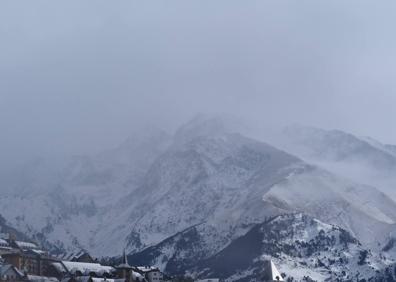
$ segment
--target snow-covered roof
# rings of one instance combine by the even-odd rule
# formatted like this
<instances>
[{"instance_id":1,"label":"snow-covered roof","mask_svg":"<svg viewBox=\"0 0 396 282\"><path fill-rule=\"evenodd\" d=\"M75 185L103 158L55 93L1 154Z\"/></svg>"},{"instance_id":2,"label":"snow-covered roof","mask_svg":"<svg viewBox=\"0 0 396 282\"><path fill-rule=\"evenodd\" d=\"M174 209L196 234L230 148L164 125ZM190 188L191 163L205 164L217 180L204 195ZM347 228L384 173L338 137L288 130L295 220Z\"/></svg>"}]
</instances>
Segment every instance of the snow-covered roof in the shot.
<instances>
[{"instance_id":1,"label":"snow-covered roof","mask_svg":"<svg viewBox=\"0 0 396 282\"><path fill-rule=\"evenodd\" d=\"M32 249L29 251L33 251L31 252L35 253L39 255L43 255L47 253L46 252L42 250L38 249Z\"/></svg>"},{"instance_id":2,"label":"snow-covered roof","mask_svg":"<svg viewBox=\"0 0 396 282\"><path fill-rule=\"evenodd\" d=\"M160 270L156 267L150 266L138 266L137 268L136 266L137 270L139 270L141 272L159 271Z\"/></svg>"},{"instance_id":3,"label":"snow-covered roof","mask_svg":"<svg viewBox=\"0 0 396 282\"><path fill-rule=\"evenodd\" d=\"M29 242L19 241L15 241L15 243L19 248L24 249L39 249L39 248L36 244Z\"/></svg>"},{"instance_id":4,"label":"snow-covered roof","mask_svg":"<svg viewBox=\"0 0 396 282\"><path fill-rule=\"evenodd\" d=\"M53 277L40 276L34 275L27 275L27 279L28 281L39 282L59 282L59 280L57 278Z\"/></svg>"},{"instance_id":5,"label":"snow-covered roof","mask_svg":"<svg viewBox=\"0 0 396 282\"><path fill-rule=\"evenodd\" d=\"M71 261L71 260L80 258L82 255L87 254L88 254L87 252L83 250L80 250L76 252L66 253L60 256L59 255L59 259Z\"/></svg>"},{"instance_id":6,"label":"snow-covered roof","mask_svg":"<svg viewBox=\"0 0 396 282\"><path fill-rule=\"evenodd\" d=\"M96 282L125 282L125 279L118 279L104 278L100 278L88 276L78 276L73 278L78 282L91 282L89 281ZM61 282L69 282L71 278L69 277L63 278Z\"/></svg>"},{"instance_id":7,"label":"snow-covered roof","mask_svg":"<svg viewBox=\"0 0 396 282\"><path fill-rule=\"evenodd\" d=\"M0 238L0 248L4 248L2 249L6 248L9 249L11 248L9 244L6 240Z\"/></svg>"},{"instance_id":8,"label":"snow-covered roof","mask_svg":"<svg viewBox=\"0 0 396 282\"><path fill-rule=\"evenodd\" d=\"M63 264L59 262L55 262L51 264L53 265L52 266L60 273L67 273L67 269L62 265Z\"/></svg>"},{"instance_id":9,"label":"snow-covered roof","mask_svg":"<svg viewBox=\"0 0 396 282\"><path fill-rule=\"evenodd\" d=\"M91 278L93 282L125 282L125 279L117 279L99 278L93 277Z\"/></svg>"},{"instance_id":10,"label":"snow-covered roof","mask_svg":"<svg viewBox=\"0 0 396 282\"><path fill-rule=\"evenodd\" d=\"M197 282L218 282L221 280L217 278L208 278L210 279L205 279L197 280Z\"/></svg>"},{"instance_id":11,"label":"snow-covered roof","mask_svg":"<svg viewBox=\"0 0 396 282\"><path fill-rule=\"evenodd\" d=\"M92 272L96 273L99 277L100 276L106 273L109 274L113 273L115 270L113 267L109 266L104 266L98 263L88 263L80 262L62 261L62 263L66 268L69 273L74 274L79 271L83 274L88 274Z\"/></svg>"},{"instance_id":12,"label":"snow-covered roof","mask_svg":"<svg viewBox=\"0 0 396 282\"><path fill-rule=\"evenodd\" d=\"M136 281L142 282L146 280L144 276L141 274L137 272L133 271L132 272L132 278L135 282Z\"/></svg>"},{"instance_id":13,"label":"snow-covered roof","mask_svg":"<svg viewBox=\"0 0 396 282\"><path fill-rule=\"evenodd\" d=\"M86 282L90 281L90 278L92 277L88 276L77 276L79 277L75 277L76 281L81 282Z\"/></svg>"},{"instance_id":14,"label":"snow-covered roof","mask_svg":"<svg viewBox=\"0 0 396 282\"><path fill-rule=\"evenodd\" d=\"M8 242L5 240L0 238L0 244L7 244L8 246Z\"/></svg>"}]
</instances>

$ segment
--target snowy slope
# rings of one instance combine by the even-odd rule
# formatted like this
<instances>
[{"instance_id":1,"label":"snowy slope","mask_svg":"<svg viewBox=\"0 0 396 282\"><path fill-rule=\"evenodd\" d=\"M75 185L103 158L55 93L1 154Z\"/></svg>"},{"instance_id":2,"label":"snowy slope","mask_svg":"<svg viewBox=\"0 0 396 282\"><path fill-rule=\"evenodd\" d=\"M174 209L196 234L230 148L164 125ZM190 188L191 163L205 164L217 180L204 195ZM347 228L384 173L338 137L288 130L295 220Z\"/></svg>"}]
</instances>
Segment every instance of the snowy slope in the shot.
<instances>
[{"instance_id":1,"label":"snowy slope","mask_svg":"<svg viewBox=\"0 0 396 282\"><path fill-rule=\"evenodd\" d=\"M30 238L23 233L9 225L7 221L5 220L3 216L0 215L0 234L5 237L7 237L11 234L15 236L17 240L26 241L26 242L30 242L34 241Z\"/></svg>"},{"instance_id":2,"label":"snowy slope","mask_svg":"<svg viewBox=\"0 0 396 282\"><path fill-rule=\"evenodd\" d=\"M290 214L276 217L254 227L245 235L239 238L219 253L200 264L196 270L200 276L217 276L225 278L229 281L260 281L261 273L264 259L272 259L278 267L281 273L286 274L286 278L292 277L298 281L302 281L305 276L317 281L334 280L343 281L357 277L367 279L378 276L378 272L391 263L383 260L377 255L373 254L368 250L364 249L357 240L346 231L338 227L326 224L304 214Z\"/></svg>"},{"instance_id":3,"label":"snowy slope","mask_svg":"<svg viewBox=\"0 0 396 282\"><path fill-rule=\"evenodd\" d=\"M233 134L228 134L220 136L196 138L176 150L172 150L160 158L148 175L150 176L142 194L144 204L148 203L153 206L149 213L142 213L140 218L133 224L134 241L138 235L138 242L147 245L156 244L155 240L163 239L192 225L203 223L214 226L219 238L211 240L227 243L227 238L234 238L233 232L239 233L240 227L263 221L266 216L293 211L303 211L321 219L344 227L364 242L385 243L388 233L395 229L396 216L396 204L384 194L370 186L360 185L304 163L297 159L270 146ZM142 208L138 207L131 217L138 218ZM132 252L136 248L131 240ZM139 195L137 189L135 196Z\"/></svg>"},{"instance_id":4,"label":"snowy slope","mask_svg":"<svg viewBox=\"0 0 396 282\"><path fill-rule=\"evenodd\" d=\"M99 246L105 254L111 247L110 241L108 245L95 241L96 233L109 223L103 219L109 212L118 208L121 200L139 186L148 168L155 159L159 155L169 146L170 136L162 131L150 129L132 136L118 147L94 156L77 156L61 159L38 159L16 170L2 185L0 199L0 212L4 212L4 216L11 224L30 236L45 243L49 240L62 249L70 251L79 248L85 248L99 254L95 249ZM122 234L110 234L105 240L116 240L122 245L117 248L122 249L127 231Z\"/></svg>"},{"instance_id":5,"label":"snowy slope","mask_svg":"<svg viewBox=\"0 0 396 282\"><path fill-rule=\"evenodd\" d=\"M136 254L131 256L131 260L139 264L155 264L160 266L166 271L179 274L195 265L197 261L207 259L234 242L236 238L243 235L256 224L263 221L273 214L293 213L295 211L300 211L315 216L327 222L342 226L353 235L363 239L365 248L379 251L384 245L378 245L378 241L384 243L386 235L395 228L395 204L384 194L371 187L356 184L315 167L303 165L293 169L282 181L278 181L268 189L259 189L249 191L255 196L248 200L243 198L243 207L237 204L228 207L222 206L223 212L207 219L207 221L187 229L163 241ZM237 218L231 218L235 213L239 213ZM388 250L389 258L393 255ZM234 260L238 258L230 256Z\"/></svg>"},{"instance_id":6,"label":"snowy slope","mask_svg":"<svg viewBox=\"0 0 396 282\"><path fill-rule=\"evenodd\" d=\"M372 247L379 243L384 243L389 233L395 229L396 224L395 203L383 193L372 187L355 183L337 176L318 168L313 168L302 173L292 175L283 181L273 186L270 191L263 196L263 200L267 202L278 203L280 207L284 206L290 209L304 212L316 217L325 222L331 223L342 227L349 231L363 242L367 244L374 243Z\"/></svg>"},{"instance_id":7,"label":"snowy slope","mask_svg":"<svg viewBox=\"0 0 396 282\"><path fill-rule=\"evenodd\" d=\"M291 149L293 151L297 151L304 156L325 161L346 162L361 162L374 168L385 170L394 170L396 167L396 157L386 146L375 140L367 137L361 138L339 130L325 130L317 128L300 126L295 125L285 128L284 133L290 143L295 145L295 150Z\"/></svg>"},{"instance_id":8,"label":"snowy slope","mask_svg":"<svg viewBox=\"0 0 396 282\"><path fill-rule=\"evenodd\" d=\"M200 237L200 247L206 255L216 253L249 230L254 225L262 222L268 217L286 213L304 212L323 221L336 224L346 229L364 243L371 242L380 244L379 249L387 243L396 221L396 205L388 197L370 186L358 184L313 166L292 155L265 143L247 138L230 130L219 119L209 120L194 120L180 128L172 138L162 131L151 131L146 134L133 137L117 148L95 156L82 156L56 161L53 166L49 161L38 162L17 172L23 175L23 182L16 182L0 195L0 213L15 227L38 240L55 244L65 251L83 247L96 256L119 256L124 248L133 253L155 245L181 232L193 229Z\"/></svg>"},{"instance_id":9,"label":"snowy slope","mask_svg":"<svg viewBox=\"0 0 396 282\"><path fill-rule=\"evenodd\" d=\"M198 130L191 130L185 127L178 131L176 139L164 153L159 153L141 174L135 170L117 176L121 172L134 167L133 158L129 166L119 166L113 161L104 162L102 158L76 158L64 168L58 184L46 187L47 192L27 197L18 193L1 195L0 202L5 217L14 225L28 234L44 238L68 249L82 247L92 251L96 255L118 255L126 245L130 251L139 250L147 246L152 245L193 225L204 222L212 222L214 232L219 236L215 239L226 243L236 235L235 223L251 224L257 222L262 214L275 214L280 212L270 204L263 207L261 197L273 184L279 181L304 164L298 159L271 146L234 134L222 134L216 125L215 132L204 130L206 136L201 136ZM107 153L109 159L116 155L117 151ZM143 150L139 148L138 153L151 150ZM135 165L143 171L143 166ZM185 143L179 143L180 137ZM224 230L220 230L217 226L222 226Z\"/></svg>"},{"instance_id":10,"label":"snowy slope","mask_svg":"<svg viewBox=\"0 0 396 282\"><path fill-rule=\"evenodd\" d=\"M383 144L375 139L368 137L361 137L345 132L338 130L327 130L310 127L298 126L289 126L283 132L283 140L285 141L282 147L288 151L300 157L309 162L324 168L336 174L353 180L356 182L374 186L384 192L393 199L396 200L396 193L394 188L396 184L396 151L394 145Z\"/></svg>"},{"instance_id":11,"label":"snowy slope","mask_svg":"<svg viewBox=\"0 0 396 282\"><path fill-rule=\"evenodd\" d=\"M216 137L198 137L177 149L173 148L158 159L149 170L147 179L141 189L136 190L133 196L140 199L138 206L131 206L131 213L129 219L132 224L132 234L139 236L138 242L147 245L153 244L191 226L207 221L227 229L236 222L244 222L248 224L255 221L261 214L277 212L271 205L263 206L260 196L274 184L282 179L303 164L296 158L266 144L257 142L236 134L227 134ZM138 249L135 237L130 243L131 250ZM149 212L143 207L150 206Z\"/></svg>"},{"instance_id":12,"label":"snowy slope","mask_svg":"<svg viewBox=\"0 0 396 282\"><path fill-rule=\"evenodd\" d=\"M319 281L336 281L348 281L353 278L366 279L374 278L382 282L384 269L393 268L393 262L363 247L356 238L346 231L336 226L327 224L304 214L298 213L273 217L251 227L246 234L239 237L214 254L205 252L199 228L195 227L180 233L158 244L130 257L131 262L142 263L156 263L162 266L165 271L178 274L185 273L202 278L209 277L217 277L232 281L260 281L264 265L263 260L272 259L279 268L281 273L286 274L286 279L295 279L292 281L301 281L306 277Z\"/></svg>"}]
</instances>

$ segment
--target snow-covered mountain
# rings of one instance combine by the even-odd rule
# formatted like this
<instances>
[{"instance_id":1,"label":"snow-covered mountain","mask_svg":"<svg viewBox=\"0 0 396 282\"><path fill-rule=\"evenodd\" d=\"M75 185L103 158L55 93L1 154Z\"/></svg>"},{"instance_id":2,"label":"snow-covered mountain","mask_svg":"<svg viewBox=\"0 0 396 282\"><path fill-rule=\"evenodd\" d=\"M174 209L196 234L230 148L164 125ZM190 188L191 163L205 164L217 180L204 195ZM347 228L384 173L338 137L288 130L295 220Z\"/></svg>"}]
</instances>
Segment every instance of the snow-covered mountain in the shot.
<instances>
[{"instance_id":1,"label":"snow-covered mountain","mask_svg":"<svg viewBox=\"0 0 396 282\"><path fill-rule=\"evenodd\" d=\"M285 277L286 281L326 281L353 281L357 279L367 281L394 281L394 263L383 256L367 249L354 237L347 231L336 226L327 224L304 214L298 213L282 215L267 219L263 222L255 225L245 234L236 239L215 254L211 254L204 251L203 239L200 233L200 227L196 226L175 235L157 245L131 256L129 260L144 264L153 264L162 265L165 270L172 273L187 273L192 276L199 277L218 277L230 281L263 281L259 279L263 274L263 260L272 259L279 267L280 271Z\"/></svg>"},{"instance_id":2,"label":"snow-covered mountain","mask_svg":"<svg viewBox=\"0 0 396 282\"><path fill-rule=\"evenodd\" d=\"M165 238L192 225L203 223L218 231L222 242L227 243L227 238L233 239L232 232L236 232L240 227L259 222L267 216L296 210L306 212L323 220L346 228L364 242L383 242L388 234L395 228L396 212L396 204L384 194L372 187L357 184L307 164L292 156L265 144L257 142L235 134L228 134L217 137L197 137L176 150L172 149L159 159L148 173L149 177L142 191L136 190L135 196L139 196L143 203L152 207L149 213L145 213L143 206L135 208L131 217L139 219L133 223L131 249L138 249L134 242L139 237L138 244L149 245L153 243L148 234L155 236L162 232Z\"/></svg>"},{"instance_id":3,"label":"snow-covered mountain","mask_svg":"<svg viewBox=\"0 0 396 282\"><path fill-rule=\"evenodd\" d=\"M313 163L337 174L352 179L356 182L372 185L385 192L394 199L396 199L396 193L394 188L396 184L396 150L394 145L384 144L370 137L362 137L338 130L327 130L311 127L295 125L286 128L283 132L285 143L283 148L311 163Z\"/></svg>"},{"instance_id":4,"label":"snow-covered mountain","mask_svg":"<svg viewBox=\"0 0 396 282\"><path fill-rule=\"evenodd\" d=\"M18 240L30 242L31 240L32 242L31 238L30 238L23 233L8 225L7 221L0 215L0 234L5 237L9 237L7 236L11 234Z\"/></svg>"},{"instance_id":5,"label":"snow-covered mountain","mask_svg":"<svg viewBox=\"0 0 396 282\"><path fill-rule=\"evenodd\" d=\"M120 207L120 202L135 189L140 186L147 170L155 159L166 150L171 139L169 135L159 130L149 129L132 136L116 148L94 156L74 156L69 158L55 159L37 159L16 170L6 180L1 183L0 209L9 223L45 245L51 242L62 250L69 251L79 247L91 250L96 254L101 254L100 250L96 252L95 236L98 230L106 231L101 227L108 224L104 218L111 211L116 212ZM121 245L115 250L121 250L125 243L125 236L130 226L126 223L123 230L115 235L120 236L117 242ZM112 248L110 243L106 245L98 243L104 249L103 253L107 252L106 248ZM108 234L113 237L100 238L100 240L114 240L114 234ZM114 224L120 224L114 220Z\"/></svg>"},{"instance_id":6,"label":"snow-covered mountain","mask_svg":"<svg viewBox=\"0 0 396 282\"><path fill-rule=\"evenodd\" d=\"M290 214L275 217L255 226L247 233L233 242L217 254L201 262L193 269L198 275L208 277L221 277L231 281L262 281L263 260L272 259L287 279L293 278L293 281L305 281L309 279L316 281L348 281L366 279L366 281L384 281L382 271L389 267L393 267L393 263L384 259L378 255L363 247L356 238L346 231L336 226L326 224L309 216L302 214Z\"/></svg>"},{"instance_id":7,"label":"snow-covered mountain","mask_svg":"<svg viewBox=\"0 0 396 282\"><path fill-rule=\"evenodd\" d=\"M396 228L395 203L383 193L372 187L355 183L315 167L304 172L305 173L296 174L281 182L271 187L270 191L263 196L263 201L276 203L280 206L286 207L285 210L293 210L308 213L316 217L325 222L334 224L345 228L365 244L376 243L383 243L386 238L385 234L388 234Z\"/></svg>"},{"instance_id":8,"label":"snow-covered mountain","mask_svg":"<svg viewBox=\"0 0 396 282\"><path fill-rule=\"evenodd\" d=\"M205 259L214 256L270 217L298 212L304 213L328 224L333 224L347 231L367 248L380 252L384 247L383 256L392 259L396 253L391 243L396 226L396 203L385 194L370 185L364 185L309 163L271 145L245 137L231 129L218 119L196 119L182 126L173 137L159 130L149 130L145 133L134 136L115 149L93 156L81 156L56 160L39 160L14 173L14 181L8 180L0 196L0 212L11 225L50 247L55 246L58 251L68 251L78 248L88 249L95 256L118 256L126 246L128 252L137 253L155 248L169 240L178 246L177 250L165 247L159 252L150 253L150 260L176 272L192 268L197 259ZM179 265L180 260L169 260L176 252L192 258Z\"/></svg>"},{"instance_id":9,"label":"snow-covered mountain","mask_svg":"<svg viewBox=\"0 0 396 282\"><path fill-rule=\"evenodd\" d=\"M300 160L284 152L278 150L266 144L257 142L236 134L225 134L215 137L198 137L177 148L173 148L159 158L149 170L145 184L132 195L140 199L139 205L132 209L129 220L133 222L133 240L139 235L139 241L145 245L149 245L156 242L150 237L155 236L159 239L163 239L175 233L191 226L204 222L217 227L213 228L223 240L233 235L230 232L238 223L249 224L260 220L260 216L276 213L280 210L272 205L266 205L260 198L270 187L304 165ZM131 240L130 245L131 249L137 249L136 241ZM144 207L148 205L150 207L148 213Z\"/></svg>"},{"instance_id":10,"label":"snow-covered mountain","mask_svg":"<svg viewBox=\"0 0 396 282\"><path fill-rule=\"evenodd\" d=\"M26 174L29 181L14 184L17 189L9 193L3 193L0 198L0 206L5 217L10 223L33 237L43 238L56 244L67 250L82 247L98 255L118 255L126 245L131 252L154 244L184 229L207 220L215 215L221 220L244 220L242 216L249 218L249 213L244 211L243 201L260 197L249 192L245 187L250 187L258 194L257 188L265 190L300 166L300 160L265 144L245 138L237 134L222 133L221 125L214 126L209 122L210 131L204 125L195 123L182 127L176 134L172 143L162 134L154 135L137 144L123 145L116 149L94 157L75 157L58 166L52 167L46 162L35 163L30 171L39 173ZM235 204L239 205L239 210L235 208L233 219L226 219L222 213ZM32 189L26 193L22 193L25 189L25 184L30 182ZM249 208L251 213L261 209L260 204ZM273 207L269 206L267 211L274 214ZM197 126L203 130L191 130ZM224 233L223 237L232 236Z\"/></svg>"},{"instance_id":11,"label":"snow-covered mountain","mask_svg":"<svg viewBox=\"0 0 396 282\"><path fill-rule=\"evenodd\" d=\"M295 145L295 149L304 156L325 161L344 162L361 162L374 168L387 171L396 169L396 155L394 150L394 146L383 144L373 138L367 137L359 137L349 133L339 130L327 130L311 127L294 125L285 128L283 132L287 138L291 145Z\"/></svg>"}]
</instances>

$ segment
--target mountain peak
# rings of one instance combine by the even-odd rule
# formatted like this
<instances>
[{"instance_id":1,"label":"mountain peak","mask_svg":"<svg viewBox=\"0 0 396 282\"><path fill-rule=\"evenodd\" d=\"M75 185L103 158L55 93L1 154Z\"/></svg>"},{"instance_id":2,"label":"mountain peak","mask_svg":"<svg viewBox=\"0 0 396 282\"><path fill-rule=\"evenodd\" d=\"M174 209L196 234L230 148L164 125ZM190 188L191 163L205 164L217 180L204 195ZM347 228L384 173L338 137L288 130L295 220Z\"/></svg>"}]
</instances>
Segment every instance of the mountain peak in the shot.
<instances>
[{"instance_id":1,"label":"mountain peak","mask_svg":"<svg viewBox=\"0 0 396 282\"><path fill-rule=\"evenodd\" d=\"M187 142L195 138L199 137L218 136L227 133L234 133L238 132L243 133L243 122L239 119L233 116L225 115L210 116L201 114L196 116L189 121L183 125L176 131L175 136L175 142L178 144Z\"/></svg>"}]
</instances>

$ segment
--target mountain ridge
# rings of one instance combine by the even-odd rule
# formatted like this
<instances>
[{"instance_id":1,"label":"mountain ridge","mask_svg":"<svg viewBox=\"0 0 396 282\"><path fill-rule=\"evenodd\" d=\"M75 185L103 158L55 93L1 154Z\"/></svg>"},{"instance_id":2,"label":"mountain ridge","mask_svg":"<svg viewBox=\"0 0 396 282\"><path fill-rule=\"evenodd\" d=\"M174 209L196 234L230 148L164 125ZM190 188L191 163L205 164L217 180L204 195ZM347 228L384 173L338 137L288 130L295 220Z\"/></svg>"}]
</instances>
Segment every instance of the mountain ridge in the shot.
<instances>
[{"instance_id":1,"label":"mountain ridge","mask_svg":"<svg viewBox=\"0 0 396 282\"><path fill-rule=\"evenodd\" d=\"M13 226L33 237L38 236L45 242L51 242L59 246L60 252L82 248L90 251L96 256L118 256L125 248L130 254L139 253L164 241L186 233L197 242L200 252L182 242L181 253L190 253L200 257L215 255L267 218L285 214L303 213L322 222L342 228L358 239L365 247L381 254L390 260L394 259L394 250L380 251L389 243L396 228L396 203L373 186L361 184L328 171L319 166L271 145L222 128L221 123L209 121L202 123L196 121L184 126L172 138L161 132L150 134L148 138L130 140L115 149L93 157L76 157L62 166L59 181L37 182L31 186L49 192L33 194L27 198L17 194L1 194L0 199L0 211ZM178 268L192 269L187 261L179 267L175 261L173 271L178 272ZM155 263L161 266L164 255L160 253ZM36 179L46 179L44 173Z\"/></svg>"}]
</instances>

